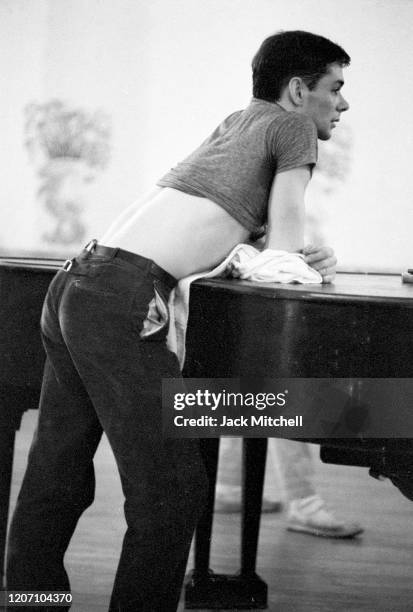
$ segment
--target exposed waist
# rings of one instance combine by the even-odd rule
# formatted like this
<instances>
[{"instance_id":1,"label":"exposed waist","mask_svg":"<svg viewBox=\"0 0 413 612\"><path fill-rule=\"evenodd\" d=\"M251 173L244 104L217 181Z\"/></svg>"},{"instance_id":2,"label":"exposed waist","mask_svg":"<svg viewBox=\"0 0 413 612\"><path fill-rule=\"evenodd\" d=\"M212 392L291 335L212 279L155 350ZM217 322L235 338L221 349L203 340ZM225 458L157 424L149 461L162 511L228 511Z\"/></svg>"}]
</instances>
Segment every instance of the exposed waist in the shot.
<instances>
[{"instance_id":1,"label":"exposed waist","mask_svg":"<svg viewBox=\"0 0 413 612\"><path fill-rule=\"evenodd\" d=\"M113 230L106 233L102 242L112 247L120 247L125 250L138 253L153 260L178 279L194 273L212 268L224 258L237 243L244 242L250 232L220 206L211 200L186 194L173 189L164 188L152 200L142 207L131 212L128 218L124 219Z\"/></svg>"}]
</instances>

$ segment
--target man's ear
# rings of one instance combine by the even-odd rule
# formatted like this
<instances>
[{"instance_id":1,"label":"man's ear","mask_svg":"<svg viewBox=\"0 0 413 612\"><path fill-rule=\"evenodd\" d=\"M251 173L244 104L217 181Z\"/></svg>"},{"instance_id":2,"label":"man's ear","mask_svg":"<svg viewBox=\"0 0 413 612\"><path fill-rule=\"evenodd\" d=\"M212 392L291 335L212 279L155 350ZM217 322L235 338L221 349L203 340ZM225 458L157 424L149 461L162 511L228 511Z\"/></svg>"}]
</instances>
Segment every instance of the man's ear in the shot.
<instances>
[{"instance_id":1,"label":"man's ear","mask_svg":"<svg viewBox=\"0 0 413 612\"><path fill-rule=\"evenodd\" d=\"M306 89L306 85L300 77L292 77L289 82L288 87L289 95L292 102L296 106L302 106L304 102L305 93Z\"/></svg>"}]
</instances>

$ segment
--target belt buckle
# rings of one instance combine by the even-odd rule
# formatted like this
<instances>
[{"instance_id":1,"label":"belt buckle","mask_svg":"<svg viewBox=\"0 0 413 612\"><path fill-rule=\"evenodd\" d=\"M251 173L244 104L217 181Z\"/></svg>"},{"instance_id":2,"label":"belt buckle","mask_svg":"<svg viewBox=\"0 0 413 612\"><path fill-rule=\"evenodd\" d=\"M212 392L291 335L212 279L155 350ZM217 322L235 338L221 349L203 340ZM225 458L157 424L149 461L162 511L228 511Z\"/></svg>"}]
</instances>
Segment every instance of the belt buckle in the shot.
<instances>
[{"instance_id":1,"label":"belt buckle","mask_svg":"<svg viewBox=\"0 0 413 612\"><path fill-rule=\"evenodd\" d=\"M72 268L74 261L73 259L69 259L64 262L62 269L67 272L68 271Z\"/></svg>"}]
</instances>

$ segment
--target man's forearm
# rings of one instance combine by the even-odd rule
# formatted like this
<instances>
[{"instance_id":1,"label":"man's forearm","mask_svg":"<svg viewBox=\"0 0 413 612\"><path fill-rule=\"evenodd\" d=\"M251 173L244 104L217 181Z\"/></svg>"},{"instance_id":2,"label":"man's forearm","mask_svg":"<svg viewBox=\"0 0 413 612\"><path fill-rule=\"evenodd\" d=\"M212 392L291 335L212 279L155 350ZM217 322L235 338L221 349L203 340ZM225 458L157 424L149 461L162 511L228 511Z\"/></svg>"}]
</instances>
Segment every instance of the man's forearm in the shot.
<instances>
[{"instance_id":1,"label":"man's forearm","mask_svg":"<svg viewBox=\"0 0 413 612\"><path fill-rule=\"evenodd\" d=\"M265 242L265 248L269 248L277 250L284 250L290 252L300 252L304 247L304 207L295 205L293 202L290 206L286 206L286 214L275 212L269 226Z\"/></svg>"}]
</instances>

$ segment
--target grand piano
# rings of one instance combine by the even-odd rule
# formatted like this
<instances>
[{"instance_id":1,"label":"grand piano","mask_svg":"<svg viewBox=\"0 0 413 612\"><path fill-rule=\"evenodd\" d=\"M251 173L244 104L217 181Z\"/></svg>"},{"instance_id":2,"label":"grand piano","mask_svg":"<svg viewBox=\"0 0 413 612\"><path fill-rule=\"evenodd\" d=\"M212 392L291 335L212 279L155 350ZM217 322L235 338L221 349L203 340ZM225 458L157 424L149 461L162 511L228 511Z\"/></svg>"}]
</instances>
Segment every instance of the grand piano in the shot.
<instances>
[{"instance_id":1,"label":"grand piano","mask_svg":"<svg viewBox=\"0 0 413 612\"><path fill-rule=\"evenodd\" d=\"M222 279L198 280L191 288L190 313L187 338L187 356L184 375L191 378L269 377L274 378L413 378L413 285L403 285L399 275L339 274L334 285L281 285ZM25 410L37 407L44 356L39 337L39 321L42 302L50 281L61 262L57 260L0 258L0 351L2 362L0 381L1 404L0 413L0 570L2 575L15 433ZM210 568L210 548L219 439L206 439L201 442L210 482L210 492L206 510L195 535L195 567L186 586L186 605L187 609L216 608L258 609L266 607L267 595L265 584L256 573L257 548L267 440L263 438L244 439L243 473L244 477L240 572L235 576L216 575ZM322 461L369 467L375 474L395 468L413 469L413 432L407 430L404 438L351 438L315 439L319 444Z\"/></svg>"}]
</instances>

